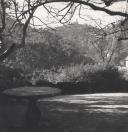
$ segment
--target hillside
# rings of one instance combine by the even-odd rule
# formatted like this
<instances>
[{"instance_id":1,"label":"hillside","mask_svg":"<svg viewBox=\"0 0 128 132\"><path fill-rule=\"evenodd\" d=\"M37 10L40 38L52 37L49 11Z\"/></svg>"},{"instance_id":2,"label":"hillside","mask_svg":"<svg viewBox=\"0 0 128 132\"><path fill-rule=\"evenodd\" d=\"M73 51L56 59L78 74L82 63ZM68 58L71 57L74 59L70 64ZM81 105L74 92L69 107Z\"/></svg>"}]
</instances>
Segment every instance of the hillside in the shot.
<instances>
[{"instance_id":1,"label":"hillside","mask_svg":"<svg viewBox=\"0 0 128 132\"><path fill-rule=\"evenodd\" d=\"M13 67L32 70L36 68L39 69L49 69L53 67L66 66L73 64L78 64L82 63L87 64L92 64L97 63L101 61L102 63L102 58L101 54L99 50L103 49L103 53L105 57L106 48L107 46L105 42L107 40L104 40L95 45L91 44L96 41L96 35L100 32L98 28L92 27L88 25L82 25L77 23L73 23L65 26L57 27L54 31L50 29L34 29L31 27L28 28L26 39L26 46L23 48L16 51L6 60L6 64L12 67ZM15 36L16 37L8 38L6 39L7 43L11 42L11 44L14 40L14 42L19 43L22 34L21 33L21 28L18 24L13 32L13 36ZM8 29L11 21L11 24L13 21L8 20Z\"/></svg>"},{"instance_id":2,"label":"hillside","mask_svg":"<svg viewBox=\"0 0 128 132\"><path fill-rule=\"evenodd\" d=\"M96 35L95 35L98 31L99 33L99 29L96 28L89 25L83 25L76 23L75 23L61 27L56 28L57 31L55 32L65 39L68 40L72 41L75 45L77 45L80 51L81 52L86 54L87 52L88 54L89 49L93 48L92 47L91 42L92 42L96 39Z\"/></svg>"},{"instance_id":3,"label":"hillside","mask_svg":"<svg viewBox=\"0 0 128 132\"><path fill-rule=\"evenodd\" d=\"M36 29L29 27L26 38L26 46L23 48L16 51L7 59L6 60L6 65L17 68L21 68L25 70L34 70L35 68L38 69L49 69L53 67L66 66L67 66L73 63L75 64L79 64L83 62L88 63L92 63L92 59L84 56L79 49L82 47L75 43L75 41L70 40L63 38L65 37L60 35L56 32L54 32L50 30ZM18 43L21 33L20 25L19 27L18 24L15 31L14 29L15 40L12 36L12 38L7 38L7 43L11 42L12 43L13 41ZM87 58L88 62L85 61L86 59ZM64 28L62 27L61 27L62 29Z\"/></svg>"},{"instance_id":4,"label":"hillside","mask_svg":"<svg viewBox=\"0 0 128 132\"><path fill-rule=\"evenodd\" d=\"M65 39L68 40L72 41L74 44L78 46L78 48L79 52L85 56L85 57L89 57L93 59L95 63L103 63L104 60L105 62L108 58L105 57L107 56L106 53L108 52L107 50L111 49L111 44L108 44L106 39L102 39L97 41L97 36L99 36L102 32L101 30L95 27L89 26L91 25L85 25L87 24L82 25L77 23L75 23L65 26L56 28L57 31L56 32Z\"/></svg>"}]
</instances>

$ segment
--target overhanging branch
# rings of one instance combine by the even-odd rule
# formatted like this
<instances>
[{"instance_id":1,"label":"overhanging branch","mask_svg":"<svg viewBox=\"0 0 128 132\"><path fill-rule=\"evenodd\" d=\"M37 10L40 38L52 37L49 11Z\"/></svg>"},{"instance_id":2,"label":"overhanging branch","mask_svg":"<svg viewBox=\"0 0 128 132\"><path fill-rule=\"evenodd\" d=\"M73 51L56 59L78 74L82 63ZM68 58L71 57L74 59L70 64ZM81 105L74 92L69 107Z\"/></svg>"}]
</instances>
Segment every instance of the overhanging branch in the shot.
<instances>
[{"instance_id":1,"label":"overhanging branch","mask_svg":"<svg viewBox=\"0 0 128 132\"><path fill-rule=\"evenodd\" d=\"M23 14L25 14L29 12L29 10L34 10L32 9L37 8L41 6L49 3L53 3L58 2L58 3L63 2L68 2L79 3L79 4L88 6L94 10L97 11L102 11L110 15L115 16L116 15L124 17L128 17L128 13L127 13L120 11L113 11L104 7L101 7L96 4L91 3L87 1L77 0L44 0L46 1L43 0L41 1L39 1L41 2L33 6L29 9L23 12ZM116 2L114 1L118 2L120 0L114 0L111 2ZM121 0L123 1L125 0Z\"/></svg>"},{"instance_id":2,"label":"overhanging branch","mask_svg":"<svg viewBox=\"0 0 128 132\"><path fill-rule=\"evenodd\" d=\"M106 8L97 6L91 3L85 2L86 1L76 0L70 0L74 2L75 3L77 3L81 4L86 5L92 8L93 10L102 11L110 15L115 16L113 15L118 15L124 17L128 17L128 14L120 11L114 11L107 9Z\"/></svg>"}]
</instances>

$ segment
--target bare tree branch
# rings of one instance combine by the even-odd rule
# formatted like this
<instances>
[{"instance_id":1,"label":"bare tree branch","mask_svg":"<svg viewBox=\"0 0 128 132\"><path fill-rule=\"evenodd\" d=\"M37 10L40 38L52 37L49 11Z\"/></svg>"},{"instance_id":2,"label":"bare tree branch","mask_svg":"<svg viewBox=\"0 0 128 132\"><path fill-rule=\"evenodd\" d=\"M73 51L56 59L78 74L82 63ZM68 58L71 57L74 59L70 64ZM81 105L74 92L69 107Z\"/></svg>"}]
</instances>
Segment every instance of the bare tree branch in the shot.
<instances>
[{"instance_id":1,"label":"bare tree branch","mask_svg":"<svg viewBox=\"0 0 128 132\"><path fill-rule=\"evenodd\" d=\"M11 0L7 1L3 0L0 0L0 5L1 7L0 12L2 20L2 25L0 28L0 40L4 43L2 39L5 38L4 30L6 29L6 17L10 15L14 18L13 24L9 26L10 30L9 29L8 34L13 36L13 31L15 31L16 26L19 25L21 26L22 30L22 37L19 39L21 40L20 44L13 44L5 51L7 52L3 52L3 55L3 56L7 57L15 46L18 48L24 47L25 45L25 41L27 33L27 30L30 24L31 20L33 21L35 12L37 8L38 8L41 6L45 9L46 9L48 13L62 24L70 22L70 21L74 15L77 9L79 8L79 15L81 10L81 5L89 7L93 10L96 11L102 11L110 15L114 16L116 15L121 16L125 18L125 21L121 23L123 26L128 19L128 14L127 12L117 11L113 11L105 7L108 6L109 6L114 3L120 1L125 1L123 0L101 0L98 2L95 0L23 0L23 2L21 5L15 0ZM46 6L46 4L52 3L56 3L54 2L59 2L57 3L64 2L68 4L62 9L57 10L57 13L53 8L49 10ZM112 34L116 34L118 32L123 31L122 29L120 30L116 30L112 32L110 32L106 35ZM100 25L97 25L101 28L102 32L101 36L106 34L105 30L100 27ZM45 25L47 25L40 19L39 20ZM9 11L7 12L6 13L6 9L7 7ZM124 39L120 37L119 40L120 40ZM33 26L34 26L34 22L33 22ZM5 57L0 56L3 58ZM9 7L7 6L8 4L9 6ZM124 38L127 39L127 37ZM6 54L4 54L4 53L8 53ZM4 60L2 59L0 59L0 60ZM103 4L104 6L101 5Z\"/></svg>"}]
</instances>

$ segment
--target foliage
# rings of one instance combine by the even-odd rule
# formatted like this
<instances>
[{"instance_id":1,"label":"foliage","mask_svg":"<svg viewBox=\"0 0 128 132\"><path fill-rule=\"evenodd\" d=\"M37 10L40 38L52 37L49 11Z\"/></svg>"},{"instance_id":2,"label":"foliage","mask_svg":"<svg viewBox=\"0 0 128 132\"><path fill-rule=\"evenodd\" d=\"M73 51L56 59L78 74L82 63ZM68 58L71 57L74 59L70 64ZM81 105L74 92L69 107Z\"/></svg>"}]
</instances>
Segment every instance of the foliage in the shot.
<instances>
[{"instance_id":1,"label":"foliage","mask_svg":"<svg viewBox=\"0 0 128 132\"><path fill-rule=\"evenodd\" d=\"M56 28L57 31L55 32L65 39L68 40L72 41L75 44L73 45L77 45L79 51L84 54L88 53L88 49L89 50L91 46L91 42L95 40L96 39L96 35L95 35L98 31L99 33L99 29L95 27L90 26L86 24L83 24L73 23L65 26L59 27Z\"/></svg>"},{"instance_id":2,"label":"foliage","mask_svg":"<svg viewBox=\"0 0 128 132\"><path fill-rule=\"evenodd\" d=\"M28 83L27 81L24 77L22 73L23 73L22 70L18 69L13 69L9 67L5 67L4 65L0 65L0 91L3 91L1 90L12 88L21 86L30 85L29 81Z\"/></svg>"},{"instance_id":3,"label":"foliage","mask_svg":"<svg viewBox=\"0 0 128 132\"><path fill-rule=\"evenodd\" d=\"M41 68L49 69L53 67L66 66L72 64L70 63L79 64L84 61L84 64L104 63L104 62L112 64L117 63L117 61L119 57L118 53L122 51L125 48L123 48L119 52L119 48L117 48L116 44L111 44L111 40L109 36L106 40L105 37L102 41L98 41L98 43L93 44L97 38L96 37L98 33L99 35L99 29L88 25L83 25L77 23L71 24L64 26L56 28L56 32L51 30L36 29L29 27L27 31L26 42L26 46L23 48L16 51L10 56L6 60L6 65L17 68L21 68L24 70L31 70L31 71L38 67L38 69L43 69ZM19 33L15 34L16 39L14 39L6 38L6 44L12 43L13 40L16 40L18 44ZM21 29L18 25L15 31L20 33ZM11 23L13 22L8 20L7 23ZM116 62L115 59L115 55L116 57Z\"/></svg>"},{"instance_id":4,"label":"foliage","mask_svg":"<svg viewBox=\"0 0 128 132\"><path fill-rule=\"evenodd\" d=\"M127 80L125 80L124 76L124 72L120 71L119 71L117 67L111 65L107 66L102 64L98 65L86 65L80 64L82 65L72 65L68 67L60 67L59 69L55 70L56 69L48 70L36 71L33 77L33 81L35 81L34 85L41 86L46 86L44 85L51 86L61 88L63 93L66 94L86 93L103 92L124 92L128 91L128 84Z\"/></svg>"},{"instance_id":5,"label":"foliage","mask_svg":"<svg viewBox=\"0 0 128 132\"><path fill-rule=\"evenodd\" d=\"M12 55L6 59L5 64L11 67L20 68L24 70L28 70L33 71L36 69L34 68L40 69L44 68L45 69L49 69L53 67L56 67L69 65L72 63L77 64L82 62L86 60L87 57L86 57L78 51L78 47L71 41L69 40L65 40L61 37L55 33L49 32L51 31L46 31L40 30L40 32L39 34L37 29L37 31L34 31L31 29L26 39L26 43L27 43L26 47L19 49L13 53L12 54ZM88 62L85 63L87 63L92 61L92 59L88 58Z\"/></svg>"},{"instance_id":6,"label":"foliage","mask_svg":"<svg viewBox=\"0 0 128 132\"><path fill-rule=\"evenodd\" d=\"M61 88L63 93L66 94L79 93L83 93L92 92L90 93L99 92L124 92L128 90L128 83L123 77L123 72L118 70L119 69L113 66L99 65L85 65L81 64L79 65L75 65L71 65L66 67L61 67L57 69L53 68L49 70L44 69L40 70L37 69L33 72L29 73L23 72L24 71L18 69L14 69L7 67L1 66L0 69L0 81L1 85L0 87L2 91L6 88L19 87L27 85L32 86L32 85L39 86L45 86L56 87Z\"/></svg>"},{"instance_id":7,"label":"foliage","mask_svg":"<svg viewBox=\"0 0 128 132\"><path fill-rule=\"evenodd\" d=\"M58 34L65 39L68 40L72 41L75 44L73 45L77 45L78 48L77 48L80 53L85 56L87 56L93 58L94 61L95 59L95 63L100 63L113 64L117 63L115 61L115 59L118 59L120 55L119 54L125 51L126 47L123 46L122 43L118 42L117 34L111 34L111 33L113 30L117 30L116 28L108 27L105 29L103 31L96 27L94 27L84 24L82 25L77 23L73 23L65 26L59 27L56 28L57 35ZM102 36L103 33L110 33L111 35L106 36Z\"/></svg>"}]
</instances>

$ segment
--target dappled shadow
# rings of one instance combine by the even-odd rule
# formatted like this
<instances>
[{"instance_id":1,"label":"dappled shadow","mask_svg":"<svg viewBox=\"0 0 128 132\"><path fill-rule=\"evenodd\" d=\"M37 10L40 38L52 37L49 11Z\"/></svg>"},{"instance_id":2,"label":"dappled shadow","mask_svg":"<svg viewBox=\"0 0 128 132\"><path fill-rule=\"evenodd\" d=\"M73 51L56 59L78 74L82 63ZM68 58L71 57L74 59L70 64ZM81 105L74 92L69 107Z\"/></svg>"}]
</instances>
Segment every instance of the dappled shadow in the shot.
<instances>
[{"instance_id":1,"label":"dappled shadow","mask_svg":"<svg viewBox=\"0 0 128 132\"><path fill-rule=\"evenodd\" d=\"M25 116L26 111L29 104L25 101L20 102L13 100L8 103L3 104L0 104L0 132L55 132L109 132L127 132L128 130L127 121L128 123L128 94L126 93L114 93L112 94L93 94L77 95L73 95L59 96L46 99L39 100L37 104L38 108L40 109L41 115L42 117L38 123L35 128L32 126L26 127Z\"/></svg>"}]
</instances>

